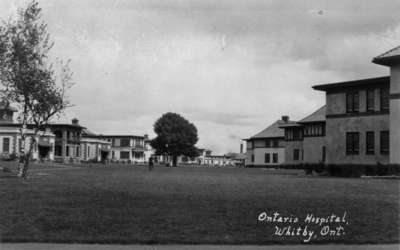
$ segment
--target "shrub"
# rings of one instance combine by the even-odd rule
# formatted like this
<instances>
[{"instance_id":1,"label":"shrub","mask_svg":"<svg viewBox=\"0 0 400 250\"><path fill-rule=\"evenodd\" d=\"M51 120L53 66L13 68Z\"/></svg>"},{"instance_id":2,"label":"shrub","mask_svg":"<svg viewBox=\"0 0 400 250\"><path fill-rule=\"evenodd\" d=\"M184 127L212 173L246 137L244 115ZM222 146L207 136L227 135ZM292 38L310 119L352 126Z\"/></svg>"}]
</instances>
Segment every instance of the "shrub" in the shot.
<instances>
[{"instance_id":1,"label":"shrub","mask_svg":"<svg viewBox=\"0 0 400 250\"><path fill-rule=\"evenodd\" d=\"M331 164L325 166L326 170L330 176L345 177L361 177L362 175L373 176L400 175L400 166L396 165L380 164L373 165L353 164Z\"/></svg>"},{"instance_id":2,"label":"shrub","mask_svg":"<svg viewBox=\"0 0 400 250\"><path fill-rule=\"evenodd\" d=\"M6 161L13 161L17 159L17 155L14 153L3 153L0 157L1 160Z\"/></svg>"},{"instance_id":3,"label":"shrub","mask_svg":"<svg viewBox=\"0 0 400 250\"><path fill-rule=\"evenodd\" d=\"M396 175L400 175L400 164L382 164L378 163L373 165L361 164L338 164L308 163L303 164L291 164L279 165L275 167L286 169L303 169L306 175L310 175L314 172L322 176L347 177L355 177L357 178L363 175L372 176L381 176Z\"/></svg>"},{"instance_id":4,"label":"shrub","mask_svg":"<svg viewBox=\"0 0 400 250\"><path fill-rule=\"evenodd\" d=\"M4 167L3 166L2 171L7 173L11 173L13 171L11 169L7 167Z\"/></svg>"}]
</instances>

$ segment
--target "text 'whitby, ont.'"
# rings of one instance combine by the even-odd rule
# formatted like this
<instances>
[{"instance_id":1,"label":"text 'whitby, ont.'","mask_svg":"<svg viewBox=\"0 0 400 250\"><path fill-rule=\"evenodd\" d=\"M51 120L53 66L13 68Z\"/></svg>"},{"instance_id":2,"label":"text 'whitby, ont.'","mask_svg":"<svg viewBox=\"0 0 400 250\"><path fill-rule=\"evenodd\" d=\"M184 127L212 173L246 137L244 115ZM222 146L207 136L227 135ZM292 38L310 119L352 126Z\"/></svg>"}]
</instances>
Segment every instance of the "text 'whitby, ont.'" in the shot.
<instances>
[{"instance_id":1,"label":"text 'whitby, ont.'","mask_svg":"<svg viewBox=\"0 0 400 250\"><path fill-rule=\"evenodd\" d=\"M265 212L260 213L258 217L259 222L271 224L273 225L273 235L279 237L301 237L305 243L307 243L320 237L328 238L337 237L343 237L346 233L345 227L349 224L347 212L345 211L343 214L339 215L332 213L326 216L317 216L312 213L308 213L305 217L300 217L292 215L289 216L281 214L278 212L269 213Z\"/></svg>"}]
</instances>

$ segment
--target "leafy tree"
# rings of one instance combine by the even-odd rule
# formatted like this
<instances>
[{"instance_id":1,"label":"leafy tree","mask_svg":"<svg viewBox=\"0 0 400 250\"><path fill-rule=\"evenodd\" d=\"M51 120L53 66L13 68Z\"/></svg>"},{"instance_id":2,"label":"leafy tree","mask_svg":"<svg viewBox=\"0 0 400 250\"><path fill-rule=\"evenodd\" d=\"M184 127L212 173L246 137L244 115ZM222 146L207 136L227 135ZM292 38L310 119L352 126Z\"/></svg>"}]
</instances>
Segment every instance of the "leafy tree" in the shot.
<instances>
[{"instance_id":1,"label":"leafy tree","mask_svg":"<svg viewBox=\"0 0 400 250\"><path fill-rule=\"evenodd\" d=\"M69 61L65 63L59 60L52 63L48 56L49 52L54 44L50 39L46 24L41 19L41 9L36 1L32 1L23 9L19 9L16 18L11 19L7 22L3 22L0 26L0 68L1 98L5 101L15 106L17 110L18 120L21 124L20 134L22 141L25 145L23 147L24 151L20 161L18 175L25 178L29 167L29 163L39 135L43 133L49 121L56 116L58 116L70 105L65 95L67 90L73 85L72 78L72 74L69 68Z\"/></svg>"},{"instance_id":2,"label":"leafy tree","mask_svg":"<svg viewBox=\"0 0 400 250\"><path fill-rule=\"evenodd\" d=\"M198 155L198 151L195 145L198 140L197 130L194 124L191 123L187 120L178 114L174 113L166 113L154 123L154 130L157 135L158 136L151 141L151 146L155 149L157 155L167 155L172 156L172 161L174 167L177 163L177 157L180 156L194 157Z\"/></svg>"}]
</instances>

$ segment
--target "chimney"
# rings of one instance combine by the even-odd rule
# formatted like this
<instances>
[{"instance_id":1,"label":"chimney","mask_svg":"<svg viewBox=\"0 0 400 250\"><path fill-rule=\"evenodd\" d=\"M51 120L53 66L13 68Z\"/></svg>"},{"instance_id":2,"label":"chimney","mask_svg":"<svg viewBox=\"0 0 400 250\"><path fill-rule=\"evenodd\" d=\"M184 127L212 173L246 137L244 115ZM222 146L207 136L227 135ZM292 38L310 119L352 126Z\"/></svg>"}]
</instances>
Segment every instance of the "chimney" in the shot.
<instances>
[{"instance_id":1,"label":"chimney","mask_svg":"<svg viewBox=\"0 0 400 250\"><path fill-rule=\"evenodd\" d=\"M77 118L73 118L72 120L72 124L75 125L79 125L79 120Z\"/></svg>"},{"instance_id":2,"label":"chimney","mask_svg":"<svg viewBox=\"0 0 400 250\"><path fill-rule=\"evenodd\" d=\"M287 115L283 116L282 115L282 119L286 124L289 120L289 116L285 116Z\"/></svg>"}]
</instances>

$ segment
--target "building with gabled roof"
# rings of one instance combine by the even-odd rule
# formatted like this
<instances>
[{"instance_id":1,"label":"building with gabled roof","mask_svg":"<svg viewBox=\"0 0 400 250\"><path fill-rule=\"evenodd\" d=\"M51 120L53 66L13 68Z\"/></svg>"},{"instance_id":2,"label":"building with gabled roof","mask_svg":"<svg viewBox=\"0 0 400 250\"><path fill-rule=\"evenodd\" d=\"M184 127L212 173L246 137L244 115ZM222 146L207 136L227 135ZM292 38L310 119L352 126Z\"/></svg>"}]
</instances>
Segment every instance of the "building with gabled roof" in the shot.
<instances>
[{"instance_id":1,"label":"building with gabled roof","mask_svg":"<svg viewBox=\"0 0 400 250\"><path fill-rule=\"evenodd\" d=\"M138 163L143 163L146 161L145 152L147 150L145 146L145 140L148 139L146 135L142 136L125 134L127 135L108 135L98 134L97 138L107 141L111 143L111 161L115 162Z\"/></svg>"},{"instance_id":2,"label":"building with gabled roof","mask_svg":"<svg viewBox=\"0 0 400 250\"><path fill-rule=\"evenodd\" d=\"M323 106L311 114L307 116L299 121L298 122L298 123L303 124L319 122L325 122L326 118L326 105Z\"/></svg>"},{"instance_id":3,"label":"building with gabled roof","mask_svg":"<svg viewBox=\"0 0 400 250\"><path fill-rule=\"evenodd\" d=\"M325 160L326 149L325 140L325 115L326 107L325 105L299 121L295 123L282 125L281 128L283 128L285 132L285 141L286 145L285 156L285 164L317 163L323 163Z\"/></svg>"},{"instance_id":4,"label":"building with gabled roof","mask_svg":"<svg viewBox=\"0 0 400 250\"><path fill-rule=\"evenodd\" d=\"M85 128L83 129L80 143L81 145L81 160L88 162L105 162L111 159L111 153L110 155L111 147L111 142L99 137L99 135Z\"/></svg>"},{"instance_id":5,"label":"building with gabled roof","mask_svg":"<svg viewBox=\"0 0 400 250\"><path fill-rule=\"evenodd\" d=\"M266 128L253 136L247 139L245 139L246 143L246 154L245 165L248 167L252 167L273 166L283 164L285 159L285 151L284 130L279 126L295 123L292 121L290 121L288 116L283 116L281 120L276 121Z\"/></svg>"}]
</instances>

